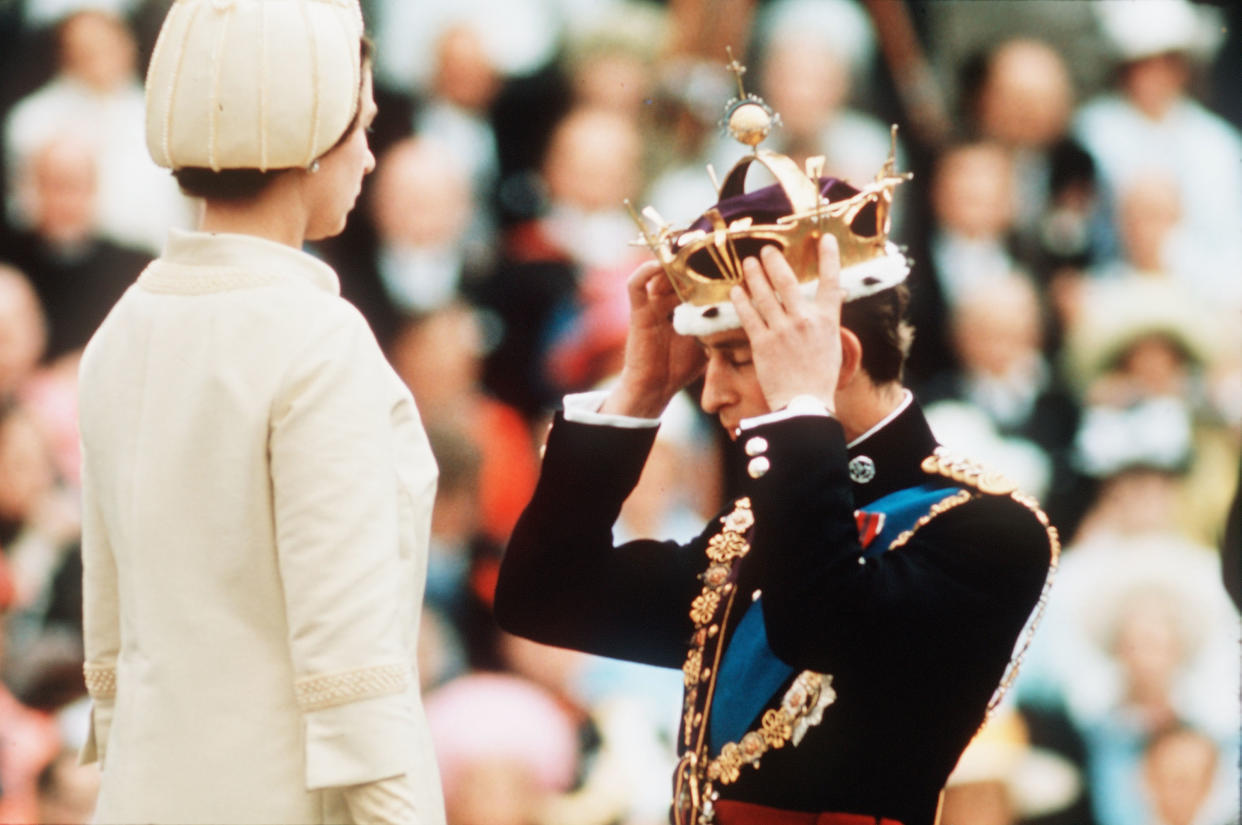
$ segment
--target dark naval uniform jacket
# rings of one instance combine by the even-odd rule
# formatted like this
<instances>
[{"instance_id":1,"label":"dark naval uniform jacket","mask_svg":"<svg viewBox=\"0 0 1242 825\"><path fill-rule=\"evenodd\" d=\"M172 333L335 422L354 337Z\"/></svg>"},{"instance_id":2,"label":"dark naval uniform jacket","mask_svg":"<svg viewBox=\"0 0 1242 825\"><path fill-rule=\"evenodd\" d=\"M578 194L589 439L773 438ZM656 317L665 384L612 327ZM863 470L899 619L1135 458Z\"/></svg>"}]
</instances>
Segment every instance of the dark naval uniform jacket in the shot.
<instances>
[{"instance_id":1,"label":"dark naval uniform jacket","mask_svg":"<svg viewBox=\"0 0 1242 825\"><path fill-rule=\"evenodd\" d=\"M855 813L898 820L905 825L932 825L941 789L1001 684L1011 676L1016 644L1045 593L1059 548L1055 531L1037 507L1001 478L940 451L915 401L895 416L848 447L840 424L830 416L796 416L744 430L732 447L745 479L740 497L688 544L641 539L614 546L610 530L627 496L637 482L655 431L574 423L558 415L549 436L540 482L514 532L502 568L494 607L501 627L538 641L606 656L683 669L686 688L674 806L696 809L684 821L711 821L714 801L732 800L797 811Z\"/></svg>"}]
</instances>

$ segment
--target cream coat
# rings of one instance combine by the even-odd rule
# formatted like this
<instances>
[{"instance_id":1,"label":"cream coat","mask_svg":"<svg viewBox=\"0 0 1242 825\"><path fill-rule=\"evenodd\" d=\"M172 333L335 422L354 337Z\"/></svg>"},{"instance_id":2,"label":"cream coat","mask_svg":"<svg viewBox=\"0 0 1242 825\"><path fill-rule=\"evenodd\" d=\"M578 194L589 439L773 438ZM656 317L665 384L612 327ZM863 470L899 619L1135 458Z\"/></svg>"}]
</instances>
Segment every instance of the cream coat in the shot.
<instances>
[{"instance_id":1,"label":"cream coat","mask_svg":"<svg viewBox=\"0 0 1242 825\"><path fill-rule=\"evenodd\" d=\"M92 729L82 758L104 764L97 819L102 822L314 823L349 820L341 788L404 774L413 782L420 823L443 823L439 781L420 699L414 660L437 470L412 398L385 361L362 317L340 297L335 272L303 252L248 236L173 233L167 250L122 298L89 345L82 361L80 409L84 459L84 561L86 673L94 703Z\"/></svg>"}]
</instances>

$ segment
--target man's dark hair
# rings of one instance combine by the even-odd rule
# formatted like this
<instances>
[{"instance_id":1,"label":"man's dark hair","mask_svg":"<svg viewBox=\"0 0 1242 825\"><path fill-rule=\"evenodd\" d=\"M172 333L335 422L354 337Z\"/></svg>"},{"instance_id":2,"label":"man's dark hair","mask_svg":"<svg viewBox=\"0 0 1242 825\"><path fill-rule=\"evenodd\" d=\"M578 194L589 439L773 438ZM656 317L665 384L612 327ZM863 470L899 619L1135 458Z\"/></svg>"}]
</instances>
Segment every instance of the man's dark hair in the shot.
<instances>
[{"instance_id":1,"label":"man's dark hair","mask_svg":"<svg viewBox=\"0 0 1242 825\"><path fill-rule=\"evenodd\" d=\"M906 319L909 302L909 288L903 283L869 296L845 303L842 308L842 326L855 334L862 345L862 368L876 385L901 380L904 366L913 339L914 329Z\"/></svg>"},{"instance_id":2,"label":"man's dark hair","mask_svg":"<svg viewBox=\"0 0 1242 825\"><path fill-rule=\"evenodd\" d=\"M251 168L213 170L205 167L184 167L173 171L173 175L184 193L188 196L220 201L238 201L247 200L257 196L273 181L288 169L270 169L265 171ZM354 117L333 145L322 154L328 154L342 145L358 127L362 114L361 96L362 88L360 78L359 101L355 108ZM367 37L361 39L361 66L365 69L373 58L374 46Z\"/></svg>"}]
</instances>

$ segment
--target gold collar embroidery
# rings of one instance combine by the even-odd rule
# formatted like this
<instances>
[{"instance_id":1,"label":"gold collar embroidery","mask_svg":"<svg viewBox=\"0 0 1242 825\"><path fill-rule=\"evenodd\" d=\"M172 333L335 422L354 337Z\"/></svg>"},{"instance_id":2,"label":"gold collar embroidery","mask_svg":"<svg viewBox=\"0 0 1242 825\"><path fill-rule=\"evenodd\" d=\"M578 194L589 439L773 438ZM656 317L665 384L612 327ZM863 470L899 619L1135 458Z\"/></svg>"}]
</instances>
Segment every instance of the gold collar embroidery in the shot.
<instances>
[{"instance_id":1,"label":"gold collar embroidery","mask_svg":"<svg viewBox=\"0 0 1242 825\"><path fill-rule=\"evenodd\" d=\"M799 674L784 695L780 707L765 711L759 728L746 733L739 741L724 744L718 757L709 758L707 736L709 714L724 646L721 631L731 614L736 595L735 566L751 550L747 535L755 523L749 498L738 499L732 512L721 519L722 531L710 539L706 551L710 566L700 577L705 586L691 604L690 617L696 628L683 668L685 691L682 743L686 750L677 768L674 806L677 825L709 825L714 819L715 784L728 785L738 780L745 764L758 768L762 756L791 742L796 747L810 728L822 721L823 710L837 698L829 675L806 670Z\"/></svg>"}]
</instances>

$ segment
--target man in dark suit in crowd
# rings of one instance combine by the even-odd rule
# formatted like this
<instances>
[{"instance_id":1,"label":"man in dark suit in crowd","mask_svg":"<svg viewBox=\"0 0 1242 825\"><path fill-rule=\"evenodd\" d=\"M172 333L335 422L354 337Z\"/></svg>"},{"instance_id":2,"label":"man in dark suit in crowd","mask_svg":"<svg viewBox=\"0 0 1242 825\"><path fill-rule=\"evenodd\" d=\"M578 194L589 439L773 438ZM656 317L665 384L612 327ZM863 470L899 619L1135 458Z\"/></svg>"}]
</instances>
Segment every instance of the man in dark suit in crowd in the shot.
<instances>
[{"instance_id":1,"label":"man in dark suit in crowd","mask_svg":"<svg viewBox=\"0 0 1242 825\"><path fill-rule=\"evenodd\" d=\"M44 359L47 363L82 349L121 295L152 259L144 252L109 241L100 235L95 214L97 168L91 153L79 136L67 135L53 139L37 150L29 161L32 196L30 228L0 238L0 261L10 263L27 275L36 290L47 317L48 338Z\"/></svg>"}]
</instances>

